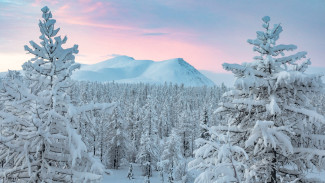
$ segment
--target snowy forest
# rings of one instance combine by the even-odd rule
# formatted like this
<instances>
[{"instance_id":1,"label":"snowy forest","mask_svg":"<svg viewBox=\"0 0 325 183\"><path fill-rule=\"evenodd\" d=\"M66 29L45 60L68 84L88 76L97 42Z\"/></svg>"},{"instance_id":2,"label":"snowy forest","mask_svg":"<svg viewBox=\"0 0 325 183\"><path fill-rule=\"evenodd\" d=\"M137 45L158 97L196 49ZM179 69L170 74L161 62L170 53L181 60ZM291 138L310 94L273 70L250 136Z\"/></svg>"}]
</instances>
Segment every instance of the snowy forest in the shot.
<instances>
[{"instance_id":1,"label":"snowy forest","mask_svg":"<svg viewBox=\"0 0 325 183\"><path fill-rule=\"evenodd\" d=\"M22 64L22 71L9 71L0 81L0 183L23 182L101 182L113 175L112 171L128 168L121 178L112 182L133 182L135 175L135 167L141 167L141 182L195 183L266 182L325 182L324 178L308 176L312 172L317 171L325 173L325 101L324 84L320 75L305 73L311 63L305 51L289 54L298 46L277 44L282 28L280 24L271 25L269 16L262 17L262 31L257 31L257 38L248 40L256 54L252 62L240 64L223 64L224 69L233 73L236 79L233 87L220 86L206 87L187 87L170 83L159 85L142 83L134 84L109 82L105 83L71 80L72 71L80 68L80 64L75 62L75 56L78 52L78 44L68 48L62 48L68 39L58 35L60 28L55 27L56 20L52 18L52 12L46 6L41 9L43 18L39 21L41 43L30 41L30 46L25 45L25 51L35 57Z\"/></svg>"}]
</instances>

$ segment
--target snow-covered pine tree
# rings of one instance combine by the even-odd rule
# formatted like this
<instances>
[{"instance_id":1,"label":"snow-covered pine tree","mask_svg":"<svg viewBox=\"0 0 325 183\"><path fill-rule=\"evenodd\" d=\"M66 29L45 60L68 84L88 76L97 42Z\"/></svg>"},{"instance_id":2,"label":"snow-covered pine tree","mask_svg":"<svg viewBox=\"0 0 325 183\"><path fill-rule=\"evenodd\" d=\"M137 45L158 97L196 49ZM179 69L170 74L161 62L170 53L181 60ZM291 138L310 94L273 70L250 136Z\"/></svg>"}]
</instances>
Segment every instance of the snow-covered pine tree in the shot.
<instances>
[{"instance_id":1,"label":"snow-covered pine tree","mask_svg":"<svg viewBox=\"0 0 325 183\"><path fill-rule=\"evenodd\" d=\"M169 101L167 97L163 102L162 107L159 119L161 127L160 125L161 130L160 128L160 130L162 134L163 139L164 137L168 137L168 136L170 133L172 126L170 122L169 109L170 111L170 109L168 105Z\"/></svg>"},{"instance_id":2,"label":"snow-covered pine tree","mask_svg":"<svg viewBox=\"0 0 325 183\"><path fill-rule=\"evenodd\" d=\"M60 29L54 29L55 22L48 7L41 8L43 20L39 22L41 45L36 44L34 41L30 41L31 47L25 46L25 50L34 55L35 57L23 65L25 84L15 80L8 81L15 83L3 88L1 97L5 96L6 107L0 112L1 124L6 126L1 131L1 137L0 160L6 161L0 176L5 178L7 182L15 181L30 182L95 182L100 181L103 172L101 163L96 159L87 153L87 148L74 128L78 115L82 112L96 108L107 108L111 105L80 106L76 107L71 104L70 99L66 91L72 84L70 77L73 70L79 68L79 64L76 64L74 60L74 54L78 53L78 45L65 49L61 47L67 41L67 37L56 36ZM16 177L16 181L11 179Z\"/></svg>"},{"instance_id":3,"label":"snow-covered pine tree","mask_svg":"<svg viewBox=\"0 0 325 183\"><path fill-rule=\"evenodd\" d=\"M190 112L189 107L187 107L186 110L180 113L178 122L179 122L178 126L177 129L178 127L177 133L178 131L180 138L181 136L182 146L181 144L183 157L187 157L185 158L192 156L193 143L195 138L194 137L195 133L194 132L195 129L193 129L194 125L194 124L191 119L187 117L192 115Z\"/></svg>"},{"instance_id":4,"label":"snow-covered pine tree","mask_svg":"<svg viewBox=\"0 0 325 183\"><path fill-rule=\"evenodd\" d=\"M113 112L110 119L108 130L108 135L109 141L107 145L108 147L108 165L109 167L114 169L118 169L121 165L122 160L125 159L129 148L128 146L129 142L128 143L128 138L125 133L125 121L121 121L123 120L121 116L122 112L120 108L117 105L113 110Z\"/></svg>"},{"instance_id":5,"label":"snow-covered pine tree","mask_svg":"<svg viewBox=\"0 0 325 183\"><path fill-rule=\"evenodd\" d=\"M29 92L19 73L14 71L8 71L7 75L1 79L1 88L0 95L2 103L0 114L0 122L1 126L0 133L0 159L1 165L0 172L1 172L0 176L3 182L14 182L24 180L34 180L37 174L37 166L35 162L30 162L30 157L34 157L30 154L29 145L34 142L34 140L38 135L34 124L33 123L33 112L35 112L35 108L33 106L34 102L33 101L34 97Z\"/></svg>"},{"instance_id":6,"label":"snow-covered pine tree","mask_svg":"<svg viewBox=\"0 0 325 183\"><path fill-rule=\"evenodd\" d=\"M269 24L270 18L266 16L263 19L263 25L265 32L257 31L257 39L248 41L260 55L254 58L255 62L240 65L232 64L223 64L225 69L233 72L237 78L235 85L236 89L226 94L226 97L234 101L230 103L223 103L218 111L222 114L230 114L232 125L243 132L232 133L237 137L234 142L238 141L238 145L245 147L250 157L248 164L250 167L246 178L250 181L268 181L275 182L281 179L283 180L290 181L297 179L303 179L303 173L315 167L320 167L319 162L325 156L324 143L320 146L316 145L318 140L325 138L324 133L318 130L325 122L325 118L317 113L310 100L313 95L317 95L321 90L323 85L321 81L320 76L310 75L304 73L310 63L310 59L300 62L301 59L306 57L307 52L299 52L293 55L288 56L284 56L284 51L291 51L297 48L295 45L275 45L282 30L281 24L276 24L272 29ZM244 138L239 135L234 134L243 134Z\"/></svg>"},{"instance_id":7,"label":"snow-covered pine tree","mask_svg":"<svg viewBox=\"0 0 325 183\"><path fill-rule=\"evenodd\" d=\"M153 167L156 167L156 164L158 160L159 156L158 148L160 144L158 142L157 129L156 124L157 126L157 117L155 109L151 99L151 96L148 96L147 102L143 107L143 114L144 118L142 120L143 130L141 134L140 144L139 151L137 157L137 162L142 163L143 173L146 176L152 176Z\"/></svg>"},{"instance_id":8,"label":"snow-covered pine tree","mask_svg":"<svg viewBox=\"0 0 325 183\"><path fill-rule=\"evenodd\" d=\"M108 116L102 113L99 121L97 130L98 134L96 135L98 135L97 139L99 139L97 144L99 144L99 148L98 146L99 152L99 157L101 162L103 163L105 162L104 159L106 159L108 148L107 149L107 144L108 136L106 132L110 129L108 129L109 123L108 125L109 120Z\"/></svg>"},{"instance_id":9,"label":"snow-covered pine tree","mask_svg":"<svg viewBox=\"0 0 325 183\"><path fill-rule=\"evenodd\" d=\"M209 138L208 128L209 118L207 106L205 105L202 111L200 122L200 135L199 133L200 138L202 138L208 140Z\"/></svg>"},{"instance_id":10,"label":"snow-covered pine tree","mask_svg":"<svg viewBox=\"0 0 325 183\"><path fill-rule=\"evenodd\" d=\"M206 133L209 138L206 140L206 136L198 138L196 141L196 145L200 148L194 151L195 159L188 163L189 170L194 169L198 170L202 172L195 180L195 183L216 182L224 183L235 182L241 182L245 168L244 160L248 158L248 157L243 148L234 145L230 142L229 133L225 135L219 133L215 126L210 128Z\"/></svg>"},{"instance_id":11,"label":"snow-covered pine tree","mask_svg":"<svg viewBox=\"0 0 325 183\"><path fill-rule=\"evenodd\" d=\"M138 98L133 104L133 105L128 106L131 108L128 110L132 112L129 113L131 116L126 115L127 119L125 120L129 122L128 129L129 141L130 143L129 148L131 149L128 149L129 154L128 158L130 162L135 163L138 152L138 151L140 144L141 133L142 129L142 125L140 120L139 107L140 109L139 105Z\"/></svg>"},{"instance_id":12,"label":"snow-covered pine tree","mask_svg":"<svg viewBox=\"0 0 325 183\"><path fill-rule=\"evenodd\" d=\"M298 48L294 45L275 45L282 30L281 24L275 24L273 28L270 25L270 18L267 16L262 18L264 31L258 31L256 39L248 41L260 55L255 57L253 62L249 63L237 64L222 64L225 69L234 73L237 78L233 90L227 92L223 95L224 101L220 103L216 112L225 119L220 121L220 125L213 127L216 133L222 135L228 134L230 139L229 144L244 149L249 158L246 160L243 158L238 160L248 168L239 172L241 182L289 182L294 181L309 182L305 176L308 171L312 171L315 168L324 169L323 165L325 154L325 139L324 130L325 118L317 112L311 101L312 97L319 94L323 88L323 84L319 75L309 75L304 72L311 63L309 59L302 61L300 60L306 57L307 52L300 52L288 56L284 56L284 51L292 51ZM218 150L218 147L211 146L212 150ZM198 152L202 151L203 146L196 151ZM216 166L221 165L217 162Z\"/></svg>"},{"instance_id":13,"label":"snow-covered pine tree","mask_svg":"<svg viewBox=\"0 0 325 183\"><path fill-rule=\"evenodd\" d=\"M164 149L162 153L160 162L158 164L164 171L166 173L170 176L173 176L168 179L172 178L172 180L177 180L177 181L182 179L182 175L180 172L181 167L179 166L184 166L185 161L182 154L181 143L181 139L178 135L176 129L173 129L172 132L165 143L163 147L165 147L162 149ZM177 171L179 172L174 172ZM176 175L177 177L174 176Z\"/></svg>"}]
</instances>

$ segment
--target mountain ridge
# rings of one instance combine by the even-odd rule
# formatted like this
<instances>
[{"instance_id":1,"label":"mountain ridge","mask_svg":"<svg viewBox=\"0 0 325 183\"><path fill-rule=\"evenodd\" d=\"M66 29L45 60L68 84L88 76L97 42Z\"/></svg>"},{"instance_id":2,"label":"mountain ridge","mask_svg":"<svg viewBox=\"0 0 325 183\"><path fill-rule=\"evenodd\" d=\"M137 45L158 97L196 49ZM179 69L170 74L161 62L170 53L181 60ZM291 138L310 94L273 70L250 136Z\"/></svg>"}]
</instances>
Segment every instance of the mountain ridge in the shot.
<instances>
[{"instance_id":1,"label":"mountain ridge","mask_svg":"<svg viewBox=\"0 0 325 183\"><path fill-rule=\"evenodd\" d=\"M211 80L201 73L191 65L181 58L176 58L162 61L142 60L135 60L134 58L127 56L118 56L111 59L105 61L90 65L82 64L81 69L75 72L72 76L72 78L78 80L97 81L104 82L108 81L112 81L120 83L141 83L161 84L168 83L183 84L186 86L205 86L203 85L211 86L215 85Z\"/></svg>"}]
</instances>

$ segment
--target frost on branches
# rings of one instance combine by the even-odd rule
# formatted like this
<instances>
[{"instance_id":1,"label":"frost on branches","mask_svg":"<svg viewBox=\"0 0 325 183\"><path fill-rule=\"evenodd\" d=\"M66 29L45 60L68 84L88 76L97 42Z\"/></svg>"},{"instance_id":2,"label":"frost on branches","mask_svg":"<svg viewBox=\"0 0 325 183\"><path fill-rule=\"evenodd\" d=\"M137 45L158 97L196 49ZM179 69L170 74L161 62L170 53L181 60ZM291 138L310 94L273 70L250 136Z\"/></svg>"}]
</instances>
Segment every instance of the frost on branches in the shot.
<instances>
[{"instance_id":1,"label":"frost on branches","mask_svg":"<svg viewBox=\"0 0 325 183\"><path fill-rule=\"evenodd\" d=\"M223 64L224 69L233 72L237 79L233 90L226 92L223 96L223 102L219 103L217 114L223 117L218 126L211 128L210 132L211 136L209 140L197 139L199 149L195 151L195 160L189 165L204 172L197 178L195 182L208 182L213 181L222 182L289 182L293 181L311 182L316 180L309 180L304 176L309 172L316 169L324 169L325 151L325 136L324 131L325 117L317 112L317 108L312 104L312 99L322 93L323 85L320 75L306 75L305 71L311 63L306 57L307 52L300 52L286 56L284 52L298 49L295 45L276 45L283 27L279 24L270 27L270 18L266 16L262 19L264 31L258 31L256 39L248 40L258 54L251 63L235 64ZM223 161L219 154L226 149L230 153L228 159L234 158L243 164L239 167L229 161ZM243 154L247 154L248 158L230 151L233 147L244 150ZM226 142L219 137L229 134L228 147L221 146ZM210 171L217 167L228 172ZM225 176L230 178L225 181Z\"/></svg>"},{"instance_id":2,"label":"frost on branches","mask_svg":"<svg viewBox=\"0 0 325 183\"><path fill-rule=\"evenodd\" d=\"M166 142L165 142L163 147L164 147L163 151L161 155L161 160L158 164L163 170L164 172L168 173L168 181L170 182L182 180L183 175L184 176L182 171L182 167L184 167L185 161L182 155L182 149L181 138L179 137L179 133L176 132L176 129L173 129L169 137L168 137Z\"/></svg>"},{"instance_id":3,"label":"frost on branches","mask_svg":"<svg viewBox=\"0 0 325 183\"><path fill-rule=\"evenodd\" d=\"M210 137L208 140L202 137L196 140L196 143L199 148L194 152L196 158L188 164L190 169L197 169L203 172L195 179L195 183L208 182L218 182L222 183L235 182L241 182L242 172L247 168L243 162L243 161L247 159L248 157L244 150L240 147L231 144L228 132L226 135L217 133L217 127L210 128L208 133Z\"/></svg>"},{"instance_id":4,"label":"frost on branches","mask_svg":"<svg viewBox=\"0 0 325 183\"><path fill-rule=\"evenodd\" d=\"M88 154L86 146L81 139L75 128L80 114L86 111L95 110L93 106L76 106L72 105L70 98L66 91L71 87L72 83L70 79L72 72L80 66L74 62L74 54L78 53L78 45L65 49L61 47L67 41L67 37L56 36L59 30L54 28L55 21L48 7L45 6L42 10L43 14L43 20L39 22L41 44L37 45L34 41L30 41L31 47L25 46L25 50L36 56L23 65L24 78L14 72L9 72L6 78L2 80L0 98L4 102L0 112L0 122L1 128L0 135L0 159L1 165L0 178L6 182L97 182L101 180L102 174L102 164L96 159ZM98 109L104 109L110 107L110 104L103 104L94 106Z\"/></svg>"},{"instance_id":5,"label":"frost on branches","mask_svg":"<svg viewBox=\"0 0 325 183\"><path fill-rule=\"evenodd\" d=\"M153 102L153 101L149 95L149 102L145 104L143 114L144 119L143 120L143 127L141 136L140 143L139 151L137 157L137 162L141 164L143 169L143 175L148 177L152 177L153 168L156 164L158 160L159 156L158 148L159 142L158 144L157 128L156 123L157 125L157 114L154 107Z\"/></svg>"}]
</instances>

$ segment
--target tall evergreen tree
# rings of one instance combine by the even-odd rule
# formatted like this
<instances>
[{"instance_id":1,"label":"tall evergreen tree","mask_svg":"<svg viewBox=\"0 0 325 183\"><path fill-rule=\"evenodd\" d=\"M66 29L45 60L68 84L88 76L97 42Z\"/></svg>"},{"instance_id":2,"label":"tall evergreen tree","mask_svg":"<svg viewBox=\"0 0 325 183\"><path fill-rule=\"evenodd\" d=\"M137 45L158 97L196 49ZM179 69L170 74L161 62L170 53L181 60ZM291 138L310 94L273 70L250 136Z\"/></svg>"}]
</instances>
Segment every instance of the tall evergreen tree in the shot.
<instances>
[{"instance_id":1,"label":"tall evergreen tree","mask_svg":"<svg viewBox=\"0 0 325 183\"><path fill-rule=\"evenodd\" d=\"M168 138L164 145L164 149L162 153L160 163L159 161L159 166L170 176L169 179L176 180L181 180L182 176L180 172L180 166L183 166L184 162L184 159L182 154L181 143L181 139L176 131L176 129L174 129L171 134ZM175 177L176 174L179 177ZM175 170L177 171L179 172L175 172Z\"/></svg>"},{"instance_id":2,"label":"tall evergreen tree","mask_svg":"<svg viewBox=\"0 0 325 183\"><path fill-rule=\"evenodd\" d=\"M117 105L114 109L111 117L109 126L108 131L109 142L108 143L108 159L109 163L108 163L110 168L118 169L121 165L122 159L125 159L129 148L128 145L129 144L128 139L125 133L125 121L121 121L123 120L121 116L122 111L121 110Z\"/></svg>"},{"instance_id":3,"label":"tall evergreen tree","mask_svg":"<svg viewBox=\"0 0 325 183\"><path fill-rule=\"evenodd\" d=\"M193 145L194 145L192 140L195 133L194 132L194 128L193 130L194 125L192 122L191 118L187 117L190 116L191 116L189 108L187 107L185 111L181 112L181 113L179 116L179 123L177 132L179 133L180 138L182 142L182 151L183 157L187 157L185 158L192 156L192 150Z\"/></svg>"},{"instance_id":4,"label":"tall evergreen tree","mask_svg":"<svg viewBox=\"0 0 325 183\"><path fill-rule=\"evenodd\" d=\"M6 161L1 176L9 183L14 178L19 182L69 182L100 181L102 172L102 164L87 153L87 148L74 128L75 120L74 116L86 109L73 107L66 89L72 86L70 78L73 71L81 66L74 61L74 54L78 53L78 45L65 49L61 46L66 43L67 37L56 36L59 30L54 28L55 21L48 7L41 8L43 20L39 22L39 26L41 33L40 37L41 41L40 46L33 41L30 41L31 48L25 45L25 50L36 57L23 64L25 84L16 79L8 80L2 89L2 95L6 98L5 107L1 110L0 115L2 125L0 143L0 161Z\"/></svg>"},{"instance_id":5,"label":"tall evergreen tree","mask_svg":"<svg viewBox=\"0 0 325 183\"><path fill-rule=\"evenodd\" d=\"M137 161L142 164L143 170L143 174L146 176L152 176L153 167L155 167L159 157L158 147L159 147L157 131L157 118L155 108L153 107L154 105L151 100L151 96L149 96L146 104L143 108L143 114L144 118L142 119L143 125L143 130L141 135L139 151L137 157Z\"/></svg>"},{"instance_id":6,"label":"tall evergreen tree","mask_svg":"<svg viewBox=\"0 0 325 183\"><path fill-rule=\"evenodd\" d=\"M234 86L234 89L224 94L224 102L220 103L217 113L225 118L218 126L214 127L217 133L226 135L229 132L230 145L239 147L245 150L249 158L246 160L238 160L244 163L247 169L239 172L240 180L248 182L280 182L280 180L285 182L296 181L308 182L307 178L303 175L314 167L322 169L321 163L325 158L324 133L321 129L324 129L325 117L316 112L310 99L321 92L323 85L320 76L306 74L305 71L311 63L309 59L302 61L300 60L306 57L307 52L300 52L288 56L284 56L285 51L292 51L298 48L294 45L278 45L276 44L283 27L279 24L275 24L273 28L270 25L270 18L267 16L262 19L264 31L258 31L256 39L247 41L254 46L254 51L258 52L259 56L254 57L254 61L250 63L236 64L222 64L226 70L233 72L237 79ZM323 143L319 146L319 141Z\"/></svg>"},{"instance_id":7,"label":"tall evergreen tree","mask_svg":"<svg viewBox=\"0 0 325 183\"><path fill-rule=\"evenodd\" d=\"M206 106L205 105L202 111L200 122L200 138L207 139L205 140L209 139L208 127L209 119L208 110Z\"/></svg>"}]
</instances>

